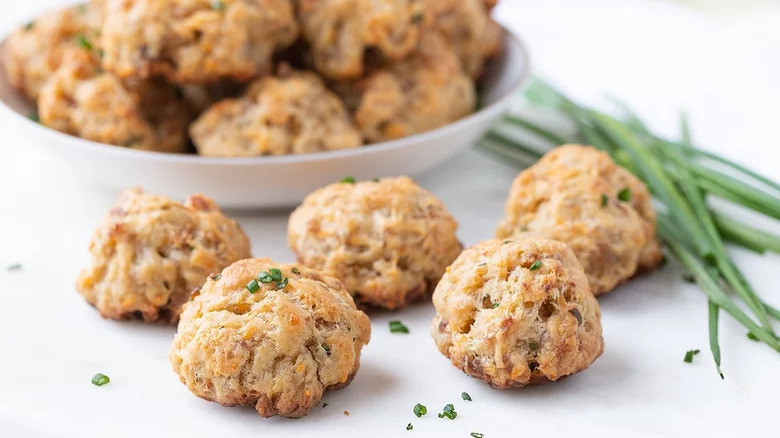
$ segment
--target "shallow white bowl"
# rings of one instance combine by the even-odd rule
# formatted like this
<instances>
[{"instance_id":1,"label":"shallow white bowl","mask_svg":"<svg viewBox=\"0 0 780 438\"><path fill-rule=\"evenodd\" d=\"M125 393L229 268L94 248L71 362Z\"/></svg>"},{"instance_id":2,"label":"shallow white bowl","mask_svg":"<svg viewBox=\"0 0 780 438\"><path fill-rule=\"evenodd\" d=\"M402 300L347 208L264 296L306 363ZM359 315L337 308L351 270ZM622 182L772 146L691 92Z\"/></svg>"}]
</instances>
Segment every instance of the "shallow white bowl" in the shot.
<instances>
[{"instance_id":1,"label":"shallow white bowl","mask_svg":"<svg viewBox=\"0 0 780 438\"><path fill-rule=\"evenodd\" d=\"M148 191L181 199L192 193L201 193L211 196L222 206L228 208L264 208L297 205L304 196L317 188L339 180L348 175L360 180L388 176L420 174L473 144L508 108L529 75L529 58L526 49L517 37L505 30L504 50L501 56L491 61L481 86L481 110L456 122L435 130L393 141L378 143L354 149L298 155L239 158L219 158L141 151L102 144L67 135L45 127L28 119L33 108L8 82L4 69L0 67L0 117L10 118L33 139L35 144L56 157L58 162L75 169L76 173L97 183L118 189L133 186L142 186Z\"/></svg>"}]
</instances>

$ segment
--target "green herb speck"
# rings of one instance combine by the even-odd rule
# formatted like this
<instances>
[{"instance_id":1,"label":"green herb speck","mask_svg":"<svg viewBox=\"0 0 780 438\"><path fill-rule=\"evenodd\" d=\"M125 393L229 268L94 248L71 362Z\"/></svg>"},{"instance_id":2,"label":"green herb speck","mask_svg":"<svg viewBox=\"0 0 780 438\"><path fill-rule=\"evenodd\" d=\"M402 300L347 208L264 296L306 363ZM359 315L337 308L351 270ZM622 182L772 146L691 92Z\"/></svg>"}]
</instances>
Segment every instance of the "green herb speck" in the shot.
<instances>
[{"instance_id":1,"label":"green herb speck","mask_svg":"<svg viewBox=\"0 0 780 438\"><path fill-rule=\"evenodd\" d=\"M530 342L528 345L530 350L533 351L537 351L539 348L539 344L535 342Z\"/></svg>"},{"instance_id":2,"label":"green herb speck","mask_svg":"<svg viewBox=\"0 0 780 438\"><path fill-rule=\"evenodd\" d=\"M684 360L685 363L692 363L694 356L701 352L698 348L693 350L689 350L685 353Z\"/></svg>"},{"instance_id":3,"label":"green herb speck","mask_svg":"<svg viewBox=\"0 0 780 438\"><path fill-rule=\"evenodd\" d=\"M397 320L394 320L389 322L389 328L391 333L404 333L408 335L409 331L408 327L404 325L401 321Z\"/></svg>"},{"instance_id":4,"label":"green herb speck","mask_svg":"<svg viewBox=\"0 0 780 438\"><path fill-rule=\"evenodd\" d=\"M470 436L474 438L483 438L484 436L484 434L476 432L472 432L471 434L470 432Z\"/></svg>"},{"instance_id":5,"label":"green herb speck","mask_svg":"<svg viewBox=\"0 0 780 438\"><path fill-rule=\"evenodd\" d=\"M461 396L463 400L470 401L472 401L472 399L470 395L466 392L462 392Z\"/></svg>"},{"instance_id":6,"label":"green herb speck","mask_svg":"<svg viewBox=\"0 0 780 438\"><path fill-rule=\"evenodd\" d=\"M541 266L542 265L542 261L541 260L537 260L530 266L529 270L531 271L535 271L538 270Z\"/></svg>"},{"instance_id":7,"label":"green herb speck","mask_svg":"<svg viewBox=\"0 0 780 438\"><path fill-rule=\"evenodd\" d=\"M252 279L246 286L247 290L251 293L254 293L258 291L260 287L256 279Z\"/></svg>"},{"instance_id":8,"label":"green herb speck","mask_svg":"<svg viewBox=\"0 0 780 438\"><path fill-rule=\"evenodd\" d=\"M410 423L408 423L406 427L406 431L413 430L413 425Z\"/></svg>"},{"instance_id":9,"label":"green herb speck","mask_svg":"<svg viewBox=\"0 0 780 438\"><path fill-rule=\"evenodd\" d=\"M439 418L447 418L451 420L453 420L457 417L457 413L454 408L453 404L448 404L442 409L444 410L440 413L438 415Z\"/></svg>"},{"instance_id":10,"label":"green herb speck","mask_svg":"<svg viewBox=\"0 0 780 438\"><path fill-rule=\"evenodd\" d=\"M340 180L341 183L353 184L357 182L356 181L354 177L350 176L347 176Z\"/></svg>"},{"instance_id":11,"label":"green herb speck","mask_svg":"<svg viewBox=\"0 0 780 438\"><path fill-rule=\"evenodd\" d=\"M16 263L9 265L6 267L6 271L10 272L14 271L18 271L22 270L22 265L19 263Z\"/></svg>"},{"instance_id":12,"label":"green herb speck","mask_svg":"<svg viewBox=\"0 0 780 438\"><path fill-rule=\"evenodd\" d=\"M277 282L282 280L282 273L280 269L276 268L272 268L267 272L269 272L272 279L272 280Z\"/></svg>"},{"instance_id":13,"label":"green herb speck","mask_svg":"<svg viewBox=\"0 0 780 438\"><path fill-rule=\"evenodd\" d=\"M28 119L36 123L40 123L40 119L39 115L37 111L33 111L28 114Z\"/></svg>"},{"instance_id":14,"label":"green herb speck","mask_svg":"<svg viewBox=\"0 0 780 438\"><path fill-rule=\"evenodd\" d=\"M605 194L602 194L601 197L601 206L603 207L607 206L609 201L609 197Z\"/></svg>"},{"instance_id":15,"label":"green herb speck","mask_svg":"<svg viewBox=\"0 0 780 438\"><path fill-rule=\"evenodd\" d=\"M500 304L499 302L493 302L491 306L492 309L498 308Z\"/></svg>"},{"instance_id":16,"label":"green herb speck","mask_svg":"<svg viewBox=\"0 0 780 438\"><path fill-rule=\"evenodd\" d=\"M419 418L422 416L427 414L427 407L419 403L418 403L414 406L413 411L413 413Z\"/></svg>"},{"instance_id":17,"label":"green herb speck","mask_svg":"<svg viewBox=\"0 0 780 438\"><path fill-rule=\"evenodd\" d=\"M222 276L222 274L220 273L218 274L212 275L210 278L215 281L219 280Z\"/></svg>"},{"instance_id":18,"label":"green herb speck","mask_svg":"<svg viewBox=\"0 0 780 438\"><path fill-rule=\"evenodd\" d=\"M94 47L92 45L84 35L81 35L77 37L77 44L81 47L88 50L90 50Z\"/></svg>"},{"instance_id":19,"label":"green herb speck","mask_svg":"<svg viewBox=\"0 0 780 438\"><path fill-rule=\"evenodd\" d=\"M289 281L288 277L283 277L285 278L281 281L276 283L276 289L279 290L284 289L289 283Z\"/></svg>"},{"instance_id":20,"label":"green herb speck","mask_svg":"<svg viewBox=\"0 0 780 438\"><path fill-rule=\"evenodd\" d=\"M747 338L754 341L759 341L759 339L754 333L750 332L747 333Z\"/></svg>"},{"instance_id":21,"label":"green herb speck","mask_svg":"<svg viewBox=\"0 0 780 438\"><path fill-rule=\"evenodd\" d=\"M294 274L299 275L300 273L300 271L296 268L298 267L293 267L291 270Z\"/></svg>"},{"instance_id":22,"label":"green herb speck","mask_svg":"<svg viewBox=\"0 0 780 438\"><path fill-rule=\"evenodd\" d=\"M323 402L323 403L322 407L324 408L328 406L329 404L327 402Z\"/></svg>"},{"instance_id":23,"label":"green herb speck","mask_svg":"<svg viewBox=\"0 0 780 438\"><path fill-rule=\"evenodd\" d=\"M34 21L30 21L24 25L24 29L28 31L32 29L34 27L35 23Z\"/></svg>"},{"instance_id":24,"label":"green herb speck","mask_svg":"<svg viewBox=\"0 0 780 438\"><path fill-rule=\"evenodd\" d=\"M624 202L630 202L632 198L632 194L630 189L628 188L623 188L618 194L618 199Z\"/></svg>"},{"instance_id":25,"label":"green herb speck","mask_svg":"<svg viewBox=\"0 0 780 438\"><path fill-rule=\"evenodd\" d=\"M329 345L325 343L320 344L325 351L328 357L329 356L331 355L331 349Z\"/></svg>"},{"instance_id":26,"label":"green herb speck","mask_svg":"<svg viewBox=\"0 0 780 438\"><path fill-rule=\"evenodd\" d=\"M101 373L96 373L93 377L91 381L93 385L100 386L102 386L110 382L110 381L109 377Z\"/></svg>"}]
</instances>

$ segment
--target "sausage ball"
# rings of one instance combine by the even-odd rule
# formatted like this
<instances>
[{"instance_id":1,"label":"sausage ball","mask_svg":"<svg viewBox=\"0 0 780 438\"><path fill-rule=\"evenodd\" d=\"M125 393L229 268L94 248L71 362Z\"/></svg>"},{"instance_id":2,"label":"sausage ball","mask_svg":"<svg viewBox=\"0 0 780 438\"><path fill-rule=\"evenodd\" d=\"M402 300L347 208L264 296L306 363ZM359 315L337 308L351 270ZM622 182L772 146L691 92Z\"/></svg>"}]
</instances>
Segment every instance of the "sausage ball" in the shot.
<instances>
[{"instance_id":1,"label":"sausage ball","mask_svg":"<svg viewBox=\"0 0 780 438\"><path fill-rule=\"evenodd\" d=\"M342 280L359 302L381 308L396 309L423 298L432 291L447 266L459 254L461 247L456 235L457 223L437 198L417 185L408 176L355 183L346 182L333 184L318 190L307 196L301 205L291 214L288 225L288 242L302 264L315 269L320 269Z\"/></svg>"},{"instance_id":2,"label":"sausage ball","mask_svg":"<svg viewBox=\"0 0 780 438\"><path fill-rule=\"evenodd\" d=\"M656 236L656 218L647 189L643 183L628 171L616 165L607 154L591 147L567 145L554 149L533 166L520 173L514 182L506 205L506 213L496 232L497 237L503 238L525 233L530 233L561 241L569 245L585 270L592 292L597 295L608 292L631 277L639 270L650 270L662 261L662 254Z\"/></svg>"},{"instance_id":3,"label":"sausage ball","mask_svg":"<svg viewBox=\"0 0 780 438\"><path fill-rule=\"evenodd\" d=\"M376 71L361 81L347 84L339 84L337 88L347 101L355 104L354 119L368 142L376 142L395 139L437 128L470 114L476 106L476 93L474 81L462 70L457 57L448 44L441 38L433 34L426 34L417 52L408 58Z\"/></svg>"},{"instance_id":4,"label":"sausage ball","mask_svg":"<svg viewBox=\"0 0 780 438\"><path fill-rule=\"evenodd\" d=\"M464 71L472 77L477 78L481 75L486 60L497 55L501 49L502 29L489 15L489 9L494 5L496 1L484 0L438 0L425 2L426 26L426 31L435 32L442 36L454 49L463 67Z\"/></svg>"},{"instance_id":5,"label":"sausage ball","mask_svg":"<svg viewBox=\"0 0 780 438\"><path fill-rule=\"evenodd\" d=\"M123 78L145 78L162 75L172 82L210 83L222 79L248 80L271 71L271 59L275 51L293 43L298 35L292 0L107 0L106 13L101 39L104 51L103 66Z\"/></svg>"},{"instance_id":6,"label":"sausage ball","mask_svg":"<svg viewBox=\"0 0 780 438\"><path fill-rule=\"evenodd\" d=\"M226 99L214 105L197 119L190 128L191 136L199 154L209 156L249 156L299 154L357 147L362 145L362 137L354 126L344 105L337 95L329 91L315 74L308 72L283 72L277 77L267 77L256 81L242 97L235 99Z\"/></svg>"},{"instance_id":7,"label":"sausage ball","mask_svg":"<svg viewBox=\"0 0 780 438\"><path fill-rule=\"evenodd\" d=\"M9 82L15 88L21 91L31 100L36 101L40 91L44 84L61 63L64 52L73 47L96 45L99 25L99 4L94 0L88 4L69 8L45 14L14 32L4 44L3 61Z\"/></svg>"},{"instance_id":8,"label":"sausage ball","mask_svg":"<svg viewBox=\"0 0 780 438\"><path fill-rule=\"evenodd\" d=\"M374 54L385 60L398 60L410 53L418 43L423 14L423 0L296 0L301 30L305 40L310 44L314 66L322 74L331 79L344 79L357 78L363 74L366 53Z\"/></svg>"},{"instance_id":9,"label":"sausage ball","mask_svg":"<svg viewBox=\"0 0 780 438\"><path fill-rule=\"evenodd\" d=\"M248 238L236 222L223 215L213 200L201 195L193 195L183 205L164 197L146 194L141 189L130 189L123 192L93 236L90 246L91 264L79 274L77 289L105 318L120 319L138 317L148 322L161 320L171 323L177 322L183 304L194 290L202 285L208 275L218 272L232 262L251 256Z\"/></svg>"},{"instance_id":10,"label":"sausage ball","mask_svg":"<svg viewBox=\"0 0 780 438\"><path fill-rule=\"evenodd\" d=\"M187 105L177 96L174 87L156 82L143 82L130 86L123 83L115 76L102 70L99 64L99 56L96 51L82 48L73 48L66 53L60 66L49 79L41 91L38 100L38 110L41 124L68 134L94 141L136 149L164 152L185 152L187 148L187 126L190 119Z\"/></svg>"},{"instance_id":11,"label":"sausage ball","mask_svg":"<svg viewBox=\"0 0 780 438\"><path fill-rule=\"evenodd\" d=\"M226 406L253 405L263 417L281 416L298 418L304 416L319 403L325 390L346 387L357 372L362 347L368 343L370 335L369 317L359 310L341 282L317 271L294 265L279 265L268 259L245 259L237 262L223 270L221 274L211 277L184 307L170 355L171 364L181 381L197 396Z\"/></svg>"},{"instance_id":12,"label":"sausage ball","mask_svg":"<svg viewBox=\"0 0 780 438\"><path fill-rule=\"evenodd\" d=\"M436 312L431 331L440 352L449 358L455 367L498 388L518 387L557 380L585 369L603 352L603 344L599 305L589 289L585 274L571 250L563 243L551 240L524 237L512 240L488 240L463 251L443 276L432 297Z\"/></svg>"}]
</instances>

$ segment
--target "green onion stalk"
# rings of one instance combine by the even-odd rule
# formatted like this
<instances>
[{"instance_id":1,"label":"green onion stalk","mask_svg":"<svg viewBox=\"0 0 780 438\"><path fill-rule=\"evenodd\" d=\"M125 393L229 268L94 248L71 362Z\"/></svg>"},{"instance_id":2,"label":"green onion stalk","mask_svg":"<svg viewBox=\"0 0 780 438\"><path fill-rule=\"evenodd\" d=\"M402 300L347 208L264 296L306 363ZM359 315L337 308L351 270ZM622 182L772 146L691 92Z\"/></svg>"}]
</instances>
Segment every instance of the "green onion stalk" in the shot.
<instances>
[{"instance_id":1,"label":"green onion stalk","mask_svg":"<svg viewBox=\"0 0 780 438\"><path fill-rule=\"evenodd\" d=\"M718 327L720 311L724 311L745 327L752 337L780 353L780 339L773 328L773 320L780 320L780 311L762 300L727 251L725 241L758 253L773 252L780 253L780 236L738 221L713 207L709 201L717 197L774 219L780 219L780 184L741 165L696 146L691 136L691 130L686 115L680 115L680 139L669 139L653 132L627 105L615 100L622 114L614 116L577 103L537 77L525 93L527 103L535 107L554 111L576 129L555 129L514 114L507 115L502 122L482 140L481 147L521 166L527 166L541 157L545 151L566 143L586 143L606 152L620 165L631 171L647 185L658 205L658 235L673 257L687 270L708 299L709 345L718 374L722 377ZM531 144L518 137L518 131L535 140Z\"/></svg>"}]
</instances>

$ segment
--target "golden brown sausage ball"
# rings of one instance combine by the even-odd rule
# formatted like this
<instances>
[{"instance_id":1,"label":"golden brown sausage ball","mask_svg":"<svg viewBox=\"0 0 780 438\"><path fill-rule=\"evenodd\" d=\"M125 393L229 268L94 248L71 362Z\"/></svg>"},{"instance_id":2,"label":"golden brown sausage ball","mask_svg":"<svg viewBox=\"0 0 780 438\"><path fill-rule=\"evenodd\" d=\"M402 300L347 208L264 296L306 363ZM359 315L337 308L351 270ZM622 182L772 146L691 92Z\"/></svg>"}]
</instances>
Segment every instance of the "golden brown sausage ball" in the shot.
<instances>
[{"instance_id":1,"label":"golden brown sausage ball","mask_svg":"<svg viewBox=\"0 0 780 438\"><path fill-rule=\"evenodd\" d=\"M358 370L361 348L369 342L370 330L369 318L355 307L355 303L339 280L301 266L277 264L267 259L248 259L234 263L217 276L211 277L185 306L170 355L171 364L181 381L197 396L226 406L253 405L262 416L303 417L319 403L325 390L347 386Z\"/></svg>"},{"instance_id":2,"label":"golden brown sausage ball","mask_svg":"<svg viewBox=\"0 0 780 438\"><path fill-rule=\"evenodd\" d=\"M599 305L589 290L586 276L571 250L562 242L524 237L512 240L490 240L465 250L447 270L435 290L433 300L436 312L431 331L438 348L457 368L498 388L516 387L557 380L585 369L603 352L603 344Z\"/></svg>"},{"instance_id":3,"label":"golden brown sausage ball","mask_svg":"<svg viewBox=\"0 0 780 438\"><path fill-rule=\"evenodd\" d=\"M4 44L3 61L10 85L21 91L31 100L36 101L40 91L46 81L59 66L65 52L70 49L82 45L96 45L99 25L99 6L95 0L87 5L72 7L45 14L14 32Z\"/></svg>"},{"instance_id":4,"label":"golden brown sausage ball","mask_svg":"<svg viewBox=\"0 0 780 438\"><path fill-rule=\"evenodd\" d=\"M74 47L65 54L61 65L51 76L41 91L38 100L38 110L41 124L68 134L99 142L136 149L166 152L185 152L187 148L186 130L190 118L188 109L172 87L158 82L143 82L130 86L123 83L115 76L101 70L97 51Z\"/></svg>"},{"instance_id":5,"label":"golden brown sausage ball","mask_svg":"<svg viewBox=\"0 0 780 438\"><path fill-rule=\"evenodd\" d=\"M359 302L388 309L396 309L423 298L433 289L447 266L460 253L461 247L456 235L457 223L447 211L441 201L406 177L399 177L355 183L337 183L315 191L291 214L288 225L288 242L302 264L315 269L320 269L342 280Z\"/></svg>"},{"instance_id":6,"label":"golden brown sausage ball","mask_svg":"<svg viewBox=\"0 0 780 438\"><path fill-rule=\"evenodd\" d=\"M435 129L470 114L476 106L476 92L473 80L463 72L456 56L449 46L439 37L428 33L422 40L418 51L408 58L376 71L361 81L349 84L339 84L337 88L355 107L354 118L368 143L395 139Z\"/></svg>"},{"instance_id":7,"label":"golden brown sausage ball","mask_svg":"<svg viewBox=\"0 0 780 438\"><path fill-rule=\"evenodd\" d=\"M506 213L495 234L500 238L526 233L535 234L564 242L570 246L585 270L593 293L597 295L608 292L634 275L639 270L652 269L660 263L662 256L656 236L656 220L649 193L644 184L628 171L616 165L607 154L591 147L568 145L558 148L547 154L536 164L520 173L514 182L506 205Z\"/></svg>"},{"instance_id":8,"label":"golden brown sausage ball","mask_svg":"<svg viewBox=\"0 0 780 438\"><path fill-rule=\"evenodd\" d=\"M271 59L275 51L293 43L297 35L297 27L292 0L107 0L106 20L102 29L101 41L104 50L103 67L123 78L145 78L162 75L172 82L210 83L222 79L246 80L271 71Z\"/></svg>"},{"instance_id":9,"label":"golden brown sausage ball","mask_svg":"<svg viewBox=\"0 0 780 438\"><path fill-rule=\"evenodd\" d=\"M256 81L242 97L235 99L226 99L212 106L193 123L190 129L191 136L199 154L210 156L249 156L299 154L357 147L362 145L362 137L353 124L343 103L338 96L328 90L315 74L307 72L303 73L286 72L277 77L267 77Z\"/></svg>"},{"instance_id":10,"label":"golden brown sausage ball","mask_svg":"<svg viewBox=\"0 0 780 438\"><path fill-rule=\"evenodd\" d=\"M425 2L426 13L426 32L436 32L443 37L454 49L463 66L464 71L472 77L477 78L481 75L486 60L497 55L501 48L502 28L489 16L489 9L496 3L489 0L437 0Z\"/></svg>"},{"instance_id":11,"label":"golden brown sausage ball","mask_svg":"<svg viewBox=\"0 0 780 438\"><path fill-rule=\"evenodd\" d=\"M162 320L171 323L177 322L183 304L194 290L202 285L208 275L215 273L237 260L250 257L250 248L247 236L236 222L224 216L212 200L202 195L193 195L183 205L163 197L143 193L139 188L124 191L96 231L90 244L91 261L89 266L80 273L77 283L78 290L105 318L124 319L136 316L146 321Z\"/></svg>"},{"instance_id":12,"label":"golden brown sausage ball","mask_svg":"<svg viewBox=\"0 0 780 438\"><path fill-rule=\"evenodd\" d=\"M371 49L383 59L398 60L410 53L418 43L423 14L423 1L419 0L296 0L302 34L311 47L314 66L322 74L331 79L341 79L356 78L364 74L365 53Z\"/></svg>"}]
</instances>

